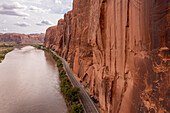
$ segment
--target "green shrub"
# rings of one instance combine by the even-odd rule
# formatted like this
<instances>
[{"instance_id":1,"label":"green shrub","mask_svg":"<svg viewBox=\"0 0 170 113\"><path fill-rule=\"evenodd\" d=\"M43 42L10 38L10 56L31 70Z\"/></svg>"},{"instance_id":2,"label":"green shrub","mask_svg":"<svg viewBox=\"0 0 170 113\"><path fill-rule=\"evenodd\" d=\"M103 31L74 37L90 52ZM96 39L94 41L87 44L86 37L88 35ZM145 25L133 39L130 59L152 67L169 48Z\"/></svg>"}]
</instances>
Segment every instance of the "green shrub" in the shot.
<instances>
[{"instance_id":1,"label":"green shrub","mask_svg":"<svg viewBox=\"0 0 170 113\"><path fill-rule=\"evenodd\" d=\"M82 105L79 103L77 104L72 105L72 109L71 109L70 113L84 113Z\"/></svg>"},{"instance_id":2,"label":"green shrub","mask_svg":"<svg viewBox=\"0 0 170 113\"><path fill-rule=\"evenodd\" d=\"M65 84L60 84L61 90L63 93L65 97L67 92L71 87L71 86L67 84L63 85ZM68 99L67 101L69 101Z\"/></svg>"},{"instance_id":3,"label":"green shrub","mask_svg":"<svg viewBox=\"0 0 170 113\"><path fill-rule=\"evenodd\" d=\"M13 45L0 45L0 47L13 47Z\"/></svg>"},{"instance_id":4,"label":"green shrub","mask_svg":"<svg viewBox=\"0 0 170 113\"><path fill-rule=\"evenodd\" d=\"M59 67L63 67L62 61L57 59L57 66Z\"/></svg>"},{"instance_id":5,"label":"green shrub","mask_svg":"<svg viewBox=\"0 0 170 113\"><path fill-rule=\"evenodd\" d=\"M66 95L66 98L68 101L75 102L79 100L79 97L78 93L80 89L75 87L73 88L71 88L68 90L67 91L65 95Z\"/></svg>"},{"instance_id":6,"label":"green shrub","mask_svg":"<svg viewBox=\"0 0 170 113\"><path fill-rule=\"evenodd\" d=\"M61 82L62 84L71 86L71 82L70 81L67 76L66 78L65 76L65 78L61 80Z\"/></svg>"},{"instance_id":7,"label":"green shrub","mask_svg":"<svg viewBox=\"0 0 170 113\"><path fill-rule=\"evenodd\" d=\"M6 54L14 49L12 48L8 48L8 49L1 51L0 52L0 60L4 59Z\"/></svg>"},{"instance_id":8,"label":"green shrub","mask_svg":"<svg viewBox=\"0 0 170 113\"><path fill-rule=\"evenodd\" d=\"M62 74L61 76L60 74L60 79L63 79L67 77L67 75L66 74Z\"/></svg>"},{"instance_id":9,"label":"green shrub","mask_svg":"<svg viewBox=\"0 0 170 113\"><path fill-rule=\"evenodd\" d=\"M63 71L64 71L63 67L58 67L58 69L59 73Z\"/></svg>"},{"instance_id":10,"label":"green shrub","mask_svg":"<svg viewBox=\"0 0 170 113\"><path fill-rule=\"evenodd\" d=\"M6 56L4 54L0 54L0 59L2 59Z\"/></svg>"},{"instance_id":11,"label":"green shrub","mask_svg":"<svg viewBox=\"0 0 170 113\"><path fill-rule=\"evenodd\" d=\"M60 75L66 74L66 73L63 68L62 70L60 70L59 74L60 72Z\"/></svg>"},{"instance_id":12,"label":"green shrub","mask_svg":"<svg viewBox=\"0 0 170 113\"><path fill-rule=\"evenodd\" d=\"M38 49L42 49L40 48L43 47L43 45L31 45L34 47Z\"/></svg>"}]
</instances>

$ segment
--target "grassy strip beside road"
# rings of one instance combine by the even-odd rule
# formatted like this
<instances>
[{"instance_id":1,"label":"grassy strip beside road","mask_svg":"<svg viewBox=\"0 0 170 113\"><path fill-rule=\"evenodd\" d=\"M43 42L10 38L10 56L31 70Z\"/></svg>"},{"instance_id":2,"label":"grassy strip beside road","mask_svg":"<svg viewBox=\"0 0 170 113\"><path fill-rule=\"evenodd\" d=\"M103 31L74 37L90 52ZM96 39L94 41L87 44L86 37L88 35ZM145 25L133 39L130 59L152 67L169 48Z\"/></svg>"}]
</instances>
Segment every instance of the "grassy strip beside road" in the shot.
<instances>
[{"instance_id":1,"label":"grassy strip beside road","mask_svg":"<svg viewBox=\"0 0 170 113\"><path fill-rule=\"evenodd\" d=\"M15 48L11 47L4 47L6 48L2 47L4 48L0 47L0 64L2 59L3 60L4 59L6 54L9 52L10 52Z\"/></svg>"},{"instance_id":2,"label":"grassy strip beside road","mask_svg":"<svg viewBox=\"0 0 170 113\"><path fill-rule=\"evenodd\" d=\"M66 74L65 69L64 71L63 65L61 60L55 56L57 59L57 64L59 72L61 82L60 84L61 90L67 102L67 104L72 106L72 110L71 108L70 113L81 113L85 112L83 110L83 108L79 101L79 95L78 93L80 89L72 86L70 81L67 75Z\"/></svg>"},{"instance_id":3,"label":"grassy strip beside road","mask_svg":"<svg viewBox=\"0 0 170 113\"><path fill-rule=\"evenodd\" d=\"M60 81L61 81L60 84L61 91L65 98L67 105L69 109L69 113L84 113L83 107L82 106L79 100L79 91L80 89L76 87L73 87L67 75L66 76L66 72L63 67L62 61L49 50L49 48L45 48L40 45L38 46L33 46L39 49L42 49L49 52L53 58L57 63L57 65L59 73Z\"/></svg>"}]
</instances>

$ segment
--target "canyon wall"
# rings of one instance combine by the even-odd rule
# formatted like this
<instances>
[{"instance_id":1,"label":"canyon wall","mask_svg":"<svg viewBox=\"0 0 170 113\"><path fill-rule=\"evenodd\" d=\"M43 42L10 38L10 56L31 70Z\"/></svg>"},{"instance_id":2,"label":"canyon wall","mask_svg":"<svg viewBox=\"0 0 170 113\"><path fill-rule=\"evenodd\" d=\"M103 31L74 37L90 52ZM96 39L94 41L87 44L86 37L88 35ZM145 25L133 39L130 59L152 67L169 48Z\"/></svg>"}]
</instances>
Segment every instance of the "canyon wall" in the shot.
<instances>
[{"instance_id":1,"label":"canyon wall","mask_svg":"<svg viewBox=\"0 0 170 113\"><path fill-rule=\"evenodd\" d=\"M27 35L25 34L11 33L8 33L4 34L0 34L0 44L42 44L44 41L44 36L43 32L42 34L31 34Z\"/></svg>"},{"instance_id":2,"label":"canyon wall","mask_svg":"<svg viewBox=\"0 0 170 113\"><path fill-rule=\"evenodd\" d=\"M57 26L54 26L47 29L44 45L58 52L58 54L68 61L74 73L83 80L83 83L88 85L87 89L89 93L99 100L100 105L105 112L112 113L166 113L170 112L169 103L169 98L170 90L169 92L170 58L170 40L169 36L170 16L169 10L170 6L169 0L73 0L73 10L65 14L64 18L59 21Z\"/></svg>"}]
</instances>

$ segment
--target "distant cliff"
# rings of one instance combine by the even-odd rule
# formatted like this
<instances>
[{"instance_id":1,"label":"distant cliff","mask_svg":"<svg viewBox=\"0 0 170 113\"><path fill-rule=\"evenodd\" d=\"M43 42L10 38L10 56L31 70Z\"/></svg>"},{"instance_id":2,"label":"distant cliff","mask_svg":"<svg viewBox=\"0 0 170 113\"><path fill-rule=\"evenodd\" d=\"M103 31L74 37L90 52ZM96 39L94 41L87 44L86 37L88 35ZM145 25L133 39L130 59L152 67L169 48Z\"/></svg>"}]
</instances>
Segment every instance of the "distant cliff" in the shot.
<instances>
[{"instance_id":1,"label":"distant cliff","mask_svg":"<svg viewBox=\"0 0 170 113\"><path fill-rule=\"evenodd\" d=\"M83 83L88 85L87 90L97 98L102 108L109 113L162 113L170 112L168 99L169 95L170 59L170 35L169 31L170 21L170 12L169 14L170 5L169 0L80 0L74 0L73 5L73 10L65 14L64 18L59 21L57 26L49 27L46 32L44 46L57 50L59 55L67 59L74 73L78 75L83 81Z\"/></svg>"},{"instance_id":2,"label":"distant cliff","mask_svg":"<svg viewBox=\"0 0 170 113\"><path fill-rule=\"evenodd\" d=\"M27 35L25 34L11 33L8 33L4 34L0 34L0 44L42 44L44 41L44 34L31 34Z\"/></svg>"}]
</instances>

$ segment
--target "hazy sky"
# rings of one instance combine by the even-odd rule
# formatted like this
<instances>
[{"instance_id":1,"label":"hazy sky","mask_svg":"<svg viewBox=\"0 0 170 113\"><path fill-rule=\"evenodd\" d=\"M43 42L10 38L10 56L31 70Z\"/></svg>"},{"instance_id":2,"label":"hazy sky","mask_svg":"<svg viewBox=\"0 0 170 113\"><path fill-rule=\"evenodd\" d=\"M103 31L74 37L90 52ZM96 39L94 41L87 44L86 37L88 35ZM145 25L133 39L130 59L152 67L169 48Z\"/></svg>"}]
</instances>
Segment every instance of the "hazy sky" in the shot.
<instances>
[{"instance_id":1,"label":"hazy sky","mask_svg":"<svg viewBox=\"0 0 170 113\"><path fill-rule=\"evenodd\" d=\"M57 24L58 20L62 18L63 18L64 13L72 9L72 1L74 0L0 0L0 33L27 33L25 34L32 33L45 33L45 30L49 27Z\"/></svg>"}]
</instances>

